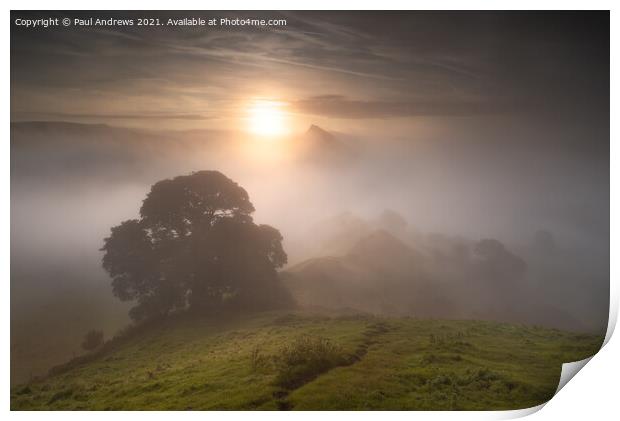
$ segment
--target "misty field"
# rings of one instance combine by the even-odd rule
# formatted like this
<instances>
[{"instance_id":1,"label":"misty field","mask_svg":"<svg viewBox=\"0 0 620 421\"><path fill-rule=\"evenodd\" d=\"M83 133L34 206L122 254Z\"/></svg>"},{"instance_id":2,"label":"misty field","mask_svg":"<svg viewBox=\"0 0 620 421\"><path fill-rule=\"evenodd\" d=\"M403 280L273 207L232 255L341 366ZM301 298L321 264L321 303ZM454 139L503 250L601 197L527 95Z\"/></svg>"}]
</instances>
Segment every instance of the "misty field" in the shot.
<instances>
[{"instance_id":1,"label":"misty field","mask_svg":"<svg viewBox=\"0 0 620 421\"><path fill-rule=\"evenodd\" d=\"M111 410L164 409L225 410L230 409L253 410L471 410L516 409L534 406L551 399L558 384L562 363L582 359L594 354L601 347L602 337L564 332L559 330L479 321L422 320L411 318L383 318L366 315L335 315L272 312L220 321L207 318L173 317L129 334L109 344L97 353L55 369L49 376L11 388L11 406L12 410L76 409Z\"/></svg>"}]
</instances>

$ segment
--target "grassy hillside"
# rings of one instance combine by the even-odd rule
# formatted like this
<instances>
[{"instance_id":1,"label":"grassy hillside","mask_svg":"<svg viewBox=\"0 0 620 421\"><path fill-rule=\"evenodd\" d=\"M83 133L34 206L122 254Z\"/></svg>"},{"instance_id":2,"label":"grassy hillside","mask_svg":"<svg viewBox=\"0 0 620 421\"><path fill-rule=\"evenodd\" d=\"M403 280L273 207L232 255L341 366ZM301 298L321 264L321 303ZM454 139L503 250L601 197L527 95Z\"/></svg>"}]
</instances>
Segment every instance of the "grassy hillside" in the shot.
<instances>
[{"instance_id":1,"label":"grassy hillside","mask_svg":"<svg viewBox=\"0 0 620 421\"><path fill-rule=\"evenodd\" d=\"M86 361L72 364L46 378L12 388L11 409L270 409L314 410L319 409L392 409L413 410L436 409L514 409L534 406L549 399L557 388L562 362L578 360L594 354L601 345L602 337L568 333L556 330L476 321L453 321L382 318L362 315L328 316L304 313L268 313L221 322L207 319L173 318L135 334Z\"/></svg>"}]
</instances>

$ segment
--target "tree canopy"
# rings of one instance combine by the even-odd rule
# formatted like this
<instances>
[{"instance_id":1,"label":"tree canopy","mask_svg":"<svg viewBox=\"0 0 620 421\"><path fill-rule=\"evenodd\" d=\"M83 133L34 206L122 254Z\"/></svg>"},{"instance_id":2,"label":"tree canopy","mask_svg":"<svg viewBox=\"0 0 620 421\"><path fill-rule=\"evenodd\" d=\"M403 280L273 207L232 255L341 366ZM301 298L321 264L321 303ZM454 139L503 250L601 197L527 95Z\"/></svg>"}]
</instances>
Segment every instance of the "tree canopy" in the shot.
<instances>
[{"instance_id":1,"label":"tree canopy","mask_svg":"<svg viewBox=\"0 0 620 421\"><path fill-rule=\"evenodd\" d=\"M137 302L130 312L132 319L139 320L164 315L174 310L187 309L204 312L215 312L227 308L242 310L277 307L288 304L290 299L279 281L276 269L282 267L288 260L282 245L282 236L278 230L268 225L255 225L251 215L255 210L246 191L236 183L218 171L200 171L190 174L160 181L153 185L140 209L140 218L125 221L111 229L111 235L104 240L103 267L112 278L113 293L121 300Z\"/></svg>"}]
</instances>

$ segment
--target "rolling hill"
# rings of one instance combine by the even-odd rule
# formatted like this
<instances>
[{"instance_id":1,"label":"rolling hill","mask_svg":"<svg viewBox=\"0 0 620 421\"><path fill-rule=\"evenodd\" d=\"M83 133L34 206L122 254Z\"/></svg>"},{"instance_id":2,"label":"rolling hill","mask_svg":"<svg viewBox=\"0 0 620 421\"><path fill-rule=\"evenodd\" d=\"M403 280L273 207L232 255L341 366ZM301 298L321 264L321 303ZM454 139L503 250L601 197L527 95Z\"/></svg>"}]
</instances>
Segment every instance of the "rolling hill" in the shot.
<instances>
[{"instance_id":1,"label":"rolling hill","mask_svg":"<svg viewBox=\"0 0 620 421\"><path fill-rule=\"evenodd\" d=\"M558 330L476 321L421 320L410 318L385 318L359 314L267 313L221 320L190 318L183 314L128 332L107 344L99 351L55 368L47 377L11 388L11 410L136 410L188 410L238 409L243 410L380 410L462 410L516 409L534 406L551 399L558 384L562 363L582 359L596 353L603 337L563 332Z\"/></svg>"},{"instance_id":2,"label":"rolling hill","mask_svg":"<svg viewBox=\"0 0 620 421\"><path fill-rule=\"evenodd\" d=\"M570 313L558 309L556 301L540 294L525 279L526 263L497 240L482 240L467 246L452 243L445 252L399 238L392 232L382 229L362 231L358 236L345 236L349 241L336 237L337 249L344 250L334 255L311 258L286 269L281 274L282 281L302 308L338 310L345 308L374 314L430 318L487 320L543 326L573 331L593 331L583 327Z\"/></svg>"},{"instance_id":3,"label":"rolling hill","mask_svg":"<svg viewBox=\"0 0 620 421\"><path fill-rule=\"evenodd\" d=\"M365 312L399 315L415 315L429 317L439 315L434 309L440 307L434 298L441 299L438 285L431 282L424 272L425 258L388 232L383 230L377 230L361 238L344 255L335 257L329 256L310 259L292 267L281 274L281 278L296 300L303 307L320 307L332 309L349 308Z\"/></svg>"}]
</instances>

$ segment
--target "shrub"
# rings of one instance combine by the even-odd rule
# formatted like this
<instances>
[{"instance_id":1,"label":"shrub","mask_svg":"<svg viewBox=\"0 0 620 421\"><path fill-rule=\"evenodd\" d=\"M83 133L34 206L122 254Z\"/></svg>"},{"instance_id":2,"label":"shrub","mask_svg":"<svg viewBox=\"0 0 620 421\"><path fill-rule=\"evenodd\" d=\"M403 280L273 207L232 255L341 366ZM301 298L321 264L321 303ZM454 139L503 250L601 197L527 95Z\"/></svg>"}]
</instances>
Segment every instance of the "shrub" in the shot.
<instances>
[{"instance_id":1,"label":"shrub","mask_svg":"<svg viewBox=\"0 0 620 421\"><path fill-rule=\"evenodd\" d=\"M252 372L256 372L266 364L267 360L265 356L261 353L261 348L257 345L252 348L250 355L250 363Z\"/></svg>"},{"instance_id":2,"label":"shrub","mask_svg":"<svg viewBox=\"0 0 620 421\"><path fill-rule=\"evenodd\" d=\"M69 398L73 395L73 391L70 387L69 389L62 390L56 393L52 396L48 402L48 404L51 404L55 402L60 400L64 400Z\"/></svg>"},{"instance_id":3,"label":"shrub","mask_svg":"<svg viewBox=\"0 0 620 421\"><path fill-rule=\"evenodd\" d=\"M452 385L453 382L451 377L446 375L440 374L430 380L429 384L433 387L443 386L447 386Z\"/></svg>"},{"instance_id":4,"label":"shrub","mask_svg":"<svg viewBox=\"0 0 620 421\"><path fill-rule=\"evenodd\" d=\"M82 348L87 351L91 351L96 349L100 347L103 343L104 336L103 331L99 330L94 330L94 329L87 332L82 343Z\"/></svg>"},{"instance_id":5,"label":"shrub","mask_svg":"<svg viewBox=\"0 0 620 421\"><path fill-rule=\"evenodd\" d=\"M291 390L296 388L312 380L321 374L335 367L348 364L349 360L348 355L344 353L340 347L332 343L327 339L319 337L302 336L291 344L282 348L279 354L276 358L276 362L278 371L275 382L280 387Z\"/></svg>"},{"instance_id":6,"label":"shrub","mask_svg":"<svg viewBox=\"0 0 620 421\"><path fill-rule=\"evenodd\" d=\"M467 370L464 376L460 376L457 381L460 386L470 386L476 389L488 389L493 382L503 381L503 378L497 373L487 368L478 368L480 369L473 370L467 369Z\"/></svg>"}]
</instances>

